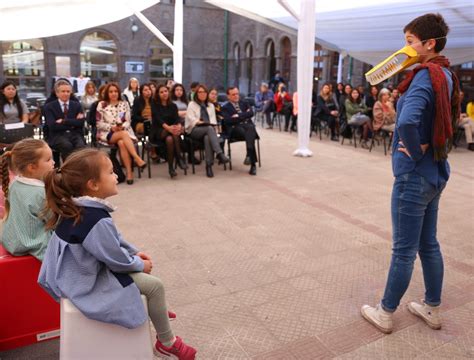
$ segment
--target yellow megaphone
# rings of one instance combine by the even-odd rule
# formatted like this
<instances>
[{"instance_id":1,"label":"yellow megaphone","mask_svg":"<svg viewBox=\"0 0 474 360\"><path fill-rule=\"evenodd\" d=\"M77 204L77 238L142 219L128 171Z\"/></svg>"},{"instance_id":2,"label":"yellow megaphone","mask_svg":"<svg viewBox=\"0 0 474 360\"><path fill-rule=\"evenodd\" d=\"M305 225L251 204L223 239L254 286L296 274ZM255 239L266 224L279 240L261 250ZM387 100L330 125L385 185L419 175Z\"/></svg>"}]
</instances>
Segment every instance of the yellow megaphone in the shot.
<instances>
[{"instance_id":1,"label":"yellow megaphone","mask_svg":"<svg viewBox=\"0 0 474 360\"><path fill-rule=\"evenodd\" d=\"M401 49L397 51L393 54L377 65L365 74L366 80L372 85L376 85L391 77L397 73L409 67L414 64L418 61L418 55L417 51L410 46L406 46Z\"/></svg>"}]
</instances>

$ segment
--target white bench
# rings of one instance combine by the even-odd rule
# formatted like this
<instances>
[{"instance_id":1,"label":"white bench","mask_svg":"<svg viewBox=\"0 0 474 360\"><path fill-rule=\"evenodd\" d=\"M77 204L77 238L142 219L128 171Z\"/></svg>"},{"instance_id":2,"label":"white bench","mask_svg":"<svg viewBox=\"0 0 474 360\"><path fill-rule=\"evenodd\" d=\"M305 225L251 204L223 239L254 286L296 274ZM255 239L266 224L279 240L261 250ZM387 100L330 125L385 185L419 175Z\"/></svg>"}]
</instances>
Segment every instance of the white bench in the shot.
<instances>
[{"instance_id":1,"label":"white bench","mask_svg":"<svg viewBox=\"0 0 474 360\"><path fill-rule=\"evenodd\" d=\"M118 325L106 323L86 318L68 299L61 299L61 304L60 357L61 360L92 360L121 359L128 360L135 359L140 360L153 359L153 345L149 322L148 320L142 325L135 329L128 329ZM147 311L147 304L146 297L142 295L142 299Z\"/></svg>"}]
</instances>

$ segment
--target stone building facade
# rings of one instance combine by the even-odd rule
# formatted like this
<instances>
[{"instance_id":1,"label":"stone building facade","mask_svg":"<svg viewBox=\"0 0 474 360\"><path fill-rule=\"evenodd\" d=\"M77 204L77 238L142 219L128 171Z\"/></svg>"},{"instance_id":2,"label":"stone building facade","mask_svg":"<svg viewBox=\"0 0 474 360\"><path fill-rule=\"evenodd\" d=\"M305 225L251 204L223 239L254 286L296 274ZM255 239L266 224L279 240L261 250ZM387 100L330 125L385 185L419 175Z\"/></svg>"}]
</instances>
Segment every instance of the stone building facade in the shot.
<instances>
[{"instance_id":1,"label":"stone building facade","mask_svg":"<svg viewBox=\"0 0 474 360\"><path fill-rule=\"evenodd\" d=\"M122 88L126 86L130 77L136 77L141 82L151 80L162 81L172 76L172 52L135 18L131 17L112 23L68 34L40 39L0 43L0 81L11 79L19 83L25 92L48 93L51 89L53 76L61 75L79 76L81 73L94 79L98 84L108 81L118 81ZM287 33L232 13L227 12L198 0L186 0L184 8L184 41L183 82L187 87L194 80L223 90L228 85L237 85L244 94L255 93L262 81L268 82L276 69L281 71L291 92L296 89L297 38L295 33ZM142 12L152 22L173 42L174 6L171 1L164 1ZM338 54L325 51L321 63L322 69L315 69L317 82L336 81ZM359 77L357 66L353 66L353 79Z\"/></svg>"}]
</instances>

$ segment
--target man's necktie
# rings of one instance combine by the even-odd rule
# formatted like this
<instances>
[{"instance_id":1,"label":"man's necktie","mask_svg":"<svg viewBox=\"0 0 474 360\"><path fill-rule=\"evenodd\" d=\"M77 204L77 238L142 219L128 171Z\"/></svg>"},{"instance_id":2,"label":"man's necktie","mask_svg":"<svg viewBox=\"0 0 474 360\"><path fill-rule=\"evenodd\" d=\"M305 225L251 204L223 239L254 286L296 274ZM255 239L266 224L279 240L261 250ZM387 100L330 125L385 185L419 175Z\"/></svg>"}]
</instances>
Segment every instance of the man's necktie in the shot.
<instances>
[{"instance_id":1,"label":"man's necktie","mask_svg":"<svg viewBox=\"0 0 474 360\"><path fill-rule=\"evenodd\" d=\"M68 106L67 103L64 103L63 111L64 115L65 120L67 117L68 110Z\"/></svg>"},{"instance_id":2,"label":"man's necktie","mask_svg":"<svg viewBox=\"0 0 474 360\"><path fill-rule=\"evenodd\" d=\"M241 110L238 103L234 103L234 107L237 112L240 113L241 113Z\"/></svg>"}]
</instances>

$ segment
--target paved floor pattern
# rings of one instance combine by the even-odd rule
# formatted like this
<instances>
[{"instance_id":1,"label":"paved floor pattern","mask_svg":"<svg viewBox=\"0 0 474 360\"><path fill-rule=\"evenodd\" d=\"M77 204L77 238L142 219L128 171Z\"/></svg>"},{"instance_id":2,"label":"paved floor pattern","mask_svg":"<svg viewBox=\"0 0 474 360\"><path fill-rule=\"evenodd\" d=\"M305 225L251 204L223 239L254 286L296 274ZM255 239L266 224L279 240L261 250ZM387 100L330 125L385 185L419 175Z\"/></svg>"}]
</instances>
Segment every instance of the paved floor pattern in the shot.
<instances>
[{"instance_id":1,"label":"paved floor pattern","mask_svg":"<svg viewBox=\"0 0 474 360\"><path fill-rule=\"evenodd\" d=\"M296 158L291 155L296 143L296 135L260 129L263 164L255 178L247 174L248 167L242 165L244 144L233 144L234 171L215 168L215 179L205 178L204 166L198 166L196 175L180 173L176 180L168 179L165 165L153 165L153 178L137 180L134 186L120 185L120 194L111 200L119 207L114 218L125 237L154 257L154 273L165 282L168 302L179 318L173 323L174 332L199 349L199 359L267 359L271 360L322 359L433 359L474 358L474 155L464 149L456 149L450 156L452 177L442 197L438 229L445 260L445 278L443 298L443 330L431 330L406 310L406 301L423 298L423 279L418 259L410 287L394 317L395 332L384 336L360 317L360 305L379 301L384 287L391 253L390 196L392 181L390 157L384 155L381 146L369 152L346 143L342 146L327 139L311 138L312 158ZM53 341L1 354L1 359L58 359L58 341Z\"/></svg>"}]
</instances>

